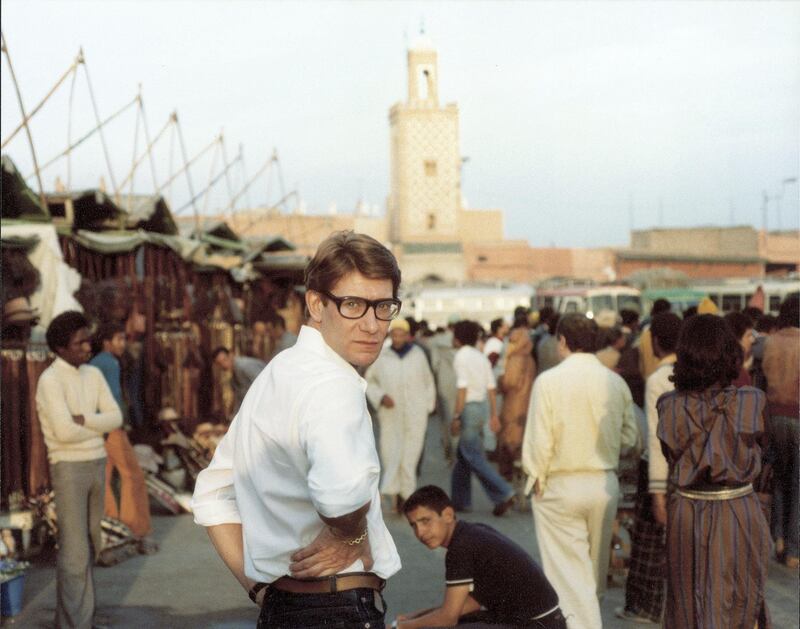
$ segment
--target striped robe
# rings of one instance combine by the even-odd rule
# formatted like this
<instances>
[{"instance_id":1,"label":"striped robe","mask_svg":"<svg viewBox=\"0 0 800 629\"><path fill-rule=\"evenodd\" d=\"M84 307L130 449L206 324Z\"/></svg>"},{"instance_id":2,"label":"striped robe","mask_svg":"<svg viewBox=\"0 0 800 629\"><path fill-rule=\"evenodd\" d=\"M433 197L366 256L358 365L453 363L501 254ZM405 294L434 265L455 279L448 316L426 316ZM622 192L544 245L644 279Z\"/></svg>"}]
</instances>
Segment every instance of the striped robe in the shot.
<instances>
[{"instance_id":1,"label":"striped robe","mask_svg":"<svg viewBox=\"0 0 800 629\"><path fill-rule=\"evenodd\" d=\"M712 501L689 500L673 492L668 500L667 546L667 596L663 627L684 629L715 628L735 628L752 629L758 620L760 629L770 626L765 600L765 592L770 545L769 529L755 493L734 500ZM669 481L672 487L687 489L705 484L736 486L756 481L761 469L762 449L766 443L763 412L765 404L764 392L752 387L729 387L698 392L670 392L661 396L657 403L659 418L657 433L670 468Z\"/></svg>"}]
</instances>

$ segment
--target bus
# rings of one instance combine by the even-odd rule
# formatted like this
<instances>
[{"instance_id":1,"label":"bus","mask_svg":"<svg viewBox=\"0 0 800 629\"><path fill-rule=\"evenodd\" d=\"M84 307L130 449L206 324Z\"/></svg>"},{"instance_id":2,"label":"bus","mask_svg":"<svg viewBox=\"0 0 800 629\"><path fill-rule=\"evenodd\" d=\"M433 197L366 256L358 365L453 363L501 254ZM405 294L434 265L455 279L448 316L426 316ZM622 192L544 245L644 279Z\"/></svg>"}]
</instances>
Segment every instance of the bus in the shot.
<instances>
[{"instance_id":1,"label":"bus","mask_svg":"<svg viewBox=\"0 0 800 629\"><path fill-rule=\"evenodd\" d=\"M707 296L707 292L694 288L662 288L660 289L647 289L642 294L645 313L649 313L654 302L658 299L667 299L671 305L671 311L680 316L689 308L693 306L696 307Z\"/></svg>"},{"instance_id":2,"label":"bus","mask_svg":"<svg viewBox=\"0 0 800 629\"><path fill-rule=\"evenodd\" d=\"M765 293L764 305L764 312L774 315L778 313L781 304L787 296L800 293L800 279L758 279L754 280L725 280L715 283L697 283L692 286L693 289L705 293L723 313L744 310L760 285Z\"/></svg>"},{"instance_id":3,"label":"bus","mask_svg":"<svg viewBox=\"0 0 800 629\"><path fill-rule=\"evenodd\" d=\"M602 311L612 311L617 313L623 310L633 310L642 313L641 291L632 287L621 285L611 285L591 286L579 285L550 288L540 288L536 290L535 301L537 309L549 306L561 314L572 313L581 313L592 319Z\"/></svg>"}]
</instances>

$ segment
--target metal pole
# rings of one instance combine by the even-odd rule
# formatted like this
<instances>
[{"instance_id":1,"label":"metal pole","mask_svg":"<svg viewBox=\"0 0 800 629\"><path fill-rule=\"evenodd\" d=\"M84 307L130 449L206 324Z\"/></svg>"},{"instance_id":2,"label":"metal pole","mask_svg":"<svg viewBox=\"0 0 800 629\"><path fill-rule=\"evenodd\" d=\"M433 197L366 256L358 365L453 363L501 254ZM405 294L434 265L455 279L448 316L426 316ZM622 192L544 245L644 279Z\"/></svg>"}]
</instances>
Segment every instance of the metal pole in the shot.
<instances>
[{"instance_id":1,"label":"metal pole","mask_svg":"<svg viewBox=\"0 0 800 629\"><path fill-rule=\"evenodd\" d=\"M111 163L110 157L102 128L102 126L100 126L99 130L105 158L113 190L115 191L115 196L118 195L119 188L117 187ZM87 83L97 124L100 125L101 121L89 74L88 67L85 61L82 49L81 47L80 55L83 60L83 65L87 80Z\"/></svg>"},{"instance_id":2,"label":"metal pole","mask_svg":"<svg viewBox=\"0 0 800 629\"><path fill-rule=\"evenodd\" d=\"M209 195L212 187L212 183L214 180L214 172L216 165L217 157L220 150L220 145L219 141L223 138L222 133L218 136L218 140L215 144L215 148L212 157L208 180L209 182L205 191L203 203L203 215L205 216L207 212Z\"/></svg>"},{"instance_id":3,"label":"metal pole","mask_svg":"<svg viewBox=\"0 0 800 629\"><path fill-rule=\"evenodd\" d=\"M241 156L241 162L242 180L246 182L247 180L247 173L246 166L244 158L243 146L241 143L239 146L239 153ZM249 187L246 191L245 197L247 204L248 208L252 209L252 201L249 192Z\"/></svg>"},{"instance_id":4,"label":"metal pole","mask_svg":"<svg viewBox=\"0 0 800 629\"><path fill-rule=\"evenodd\" d=\"M25 129L28 139L39 188L39 195L43 210L48 211L48 205L44 193L39 169L33 141L28 122L21 94L10 57L4 34L0 30L0 49L5 53L10 73L23 119Z\"/></svg>"},{"instance_id":5,"label":"metal pole","mask_svg":"<svg viewBox=\"0 0 800 629\"><path fill-rule=\"evenodd\" d=\"M181 127L178 121L177 113L175 112L173 116L178 129L178 135L182 154L184 162L184 169L186 173L187 183L192 200L192 207L194 212L195 224L195 229L199 234L200 226L200 222L195 200L195 196L189 169L189 164Z\"/></svg>"},{"instance_id":6,"label":"metal pole","mask_svg":"<svg viewBox=\"0 0 800 629\"><path fill-rule=\"evenodd\" d=\"M68 127L68 148L54 157L39 168L42 172L59 159L65 156L70 156L72 150L76 148L95 133L99 127L94 128L74 143L70 144L71 132L71 110L72 102L70 99ZM136 103L136 97L116 112L103 121L102 126L104 126L123 113L129 108ZM28 179L35 174L32 172L24 177Z\"/></svg>"},{"instance_id":7,"label":"metal pole","mask_svg":"<svg viewBox=\"0 0 800 629\"><path fill-rule=\"evenodd\" d=\"M131 175L130 179L129 192L127 202L127 211L130 212L132 203L132 199L134 191L134 175L136 167L136 160L138 149L139 124L141 113L141 108L137 107L136 113L133 150L132 159ZM140 103L141 88L141 84L139 84L137 97Z\"/></svg>"},{"instance_id":8,"label":"metal pole","mask_svg":"<svg viewBox=\"0 0 800 629\"><path fill-rule=\"evenodd\" d=\"M233 191L229 171L229 162L227 156L226 144L225 144L224 137L221 142L222 153L224 168L227 189L229 197L229 202L233 196ZM233 207L230 212L233 213Z\"/></svg>"},{"instance_id":9,"label":"metal pole","mask_svg":"<svg viewBox=\"0 0 800 629\"><path fill-rule=\"evenodd\" d=\"M63 75L58 79L56 83L46 95L34 108L28 115L23 117L23 120L2 143L1 148L5 147L25 125L35 115L69 75L71 73L75 71L79 62L79 56L71 65Z\"/></svg>"},{"instance_id":10,"label":"metal pole","mask_svg":"<svg viewBox=\"0 0 800 629\"><path fill-rule=\"evenodd\" d=\"M157 172L156 171L155 161L152 150L153 144L150 139L149 127L143 102L143 98L141 96L141 83L140 85L139 108L140 108L145 134L145 138L151 150L148 152L150 160L151 173L154 189L154 190L158 190Z\"/></svg>"}]
</instances>

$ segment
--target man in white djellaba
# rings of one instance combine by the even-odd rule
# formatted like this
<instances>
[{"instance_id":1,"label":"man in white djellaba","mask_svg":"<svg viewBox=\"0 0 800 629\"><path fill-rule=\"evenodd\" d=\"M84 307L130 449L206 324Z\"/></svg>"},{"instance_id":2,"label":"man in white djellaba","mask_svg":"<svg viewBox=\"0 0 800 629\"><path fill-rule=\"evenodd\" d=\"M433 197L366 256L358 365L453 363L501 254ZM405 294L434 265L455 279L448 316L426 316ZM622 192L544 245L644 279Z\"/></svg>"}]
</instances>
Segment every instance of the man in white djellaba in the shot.
<instances>
[{"instance_id":1,"label":"man in white djellaba","mask_svg":"<svg viewBox=\"0 0 800 629\"><path fill-rule=\"evenodd\" d=\"M416 490L416 469L423 448L428 416L435 409L436 395L435 383L423 350L411 342L410 327L405 319L394 319L389 326L391 343L384 348L376 361L366 373L368 399L377 411L380 431L379 444L383 473L380 493L390 498L401 514L403 502Z\"/></svg>"}]
</instances>

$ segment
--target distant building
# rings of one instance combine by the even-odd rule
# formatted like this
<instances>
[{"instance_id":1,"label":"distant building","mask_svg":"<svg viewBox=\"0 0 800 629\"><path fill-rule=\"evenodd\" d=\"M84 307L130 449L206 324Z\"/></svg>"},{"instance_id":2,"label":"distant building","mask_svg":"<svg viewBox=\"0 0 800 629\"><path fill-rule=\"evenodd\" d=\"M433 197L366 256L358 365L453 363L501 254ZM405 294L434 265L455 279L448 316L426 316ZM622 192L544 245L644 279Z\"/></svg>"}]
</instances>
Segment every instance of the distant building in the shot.
<instances>
[{"instance_id":1,"label":"distant building","mask_svg":"<svg viewBox=\"0 0 800 629\"><path fill-rule=\"evenodd\" d=\"M800 263L800 232L765 233L748 226L730 227L657 228L631 231L631 248L616 251L616 269L619 276L625 278L639 271L658 268L667 268L684 273L691 279L709 279L735 277L759 278L769 274L783 274L797 271Z\"/></svg>"}]
</instances>

